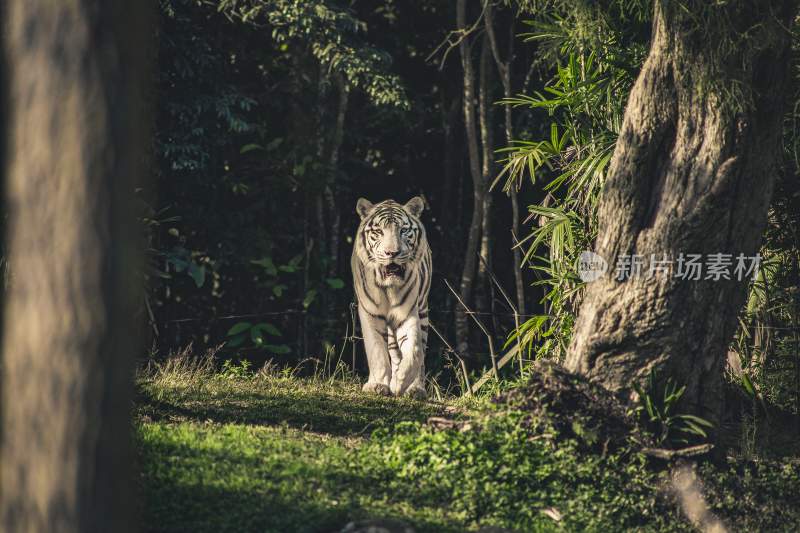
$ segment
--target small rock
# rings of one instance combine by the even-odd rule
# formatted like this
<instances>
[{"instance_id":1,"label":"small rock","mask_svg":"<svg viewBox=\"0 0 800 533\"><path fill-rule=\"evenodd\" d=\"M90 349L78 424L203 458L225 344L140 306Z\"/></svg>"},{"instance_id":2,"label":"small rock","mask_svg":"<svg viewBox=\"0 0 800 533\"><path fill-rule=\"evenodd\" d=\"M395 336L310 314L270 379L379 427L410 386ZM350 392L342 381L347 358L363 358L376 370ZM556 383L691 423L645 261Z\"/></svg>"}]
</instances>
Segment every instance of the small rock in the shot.
<instances>
[{"instance_id":1,"label":"small rock","mask_svg":"<svg viewBox=\"0 0 800 533\"><path fill-rule=\"evenodd\" d=\"M401 521L388 519L375 519L348 523L339 533L416 533L414 529L409 525Z\"/></svg>"}]
</instances>

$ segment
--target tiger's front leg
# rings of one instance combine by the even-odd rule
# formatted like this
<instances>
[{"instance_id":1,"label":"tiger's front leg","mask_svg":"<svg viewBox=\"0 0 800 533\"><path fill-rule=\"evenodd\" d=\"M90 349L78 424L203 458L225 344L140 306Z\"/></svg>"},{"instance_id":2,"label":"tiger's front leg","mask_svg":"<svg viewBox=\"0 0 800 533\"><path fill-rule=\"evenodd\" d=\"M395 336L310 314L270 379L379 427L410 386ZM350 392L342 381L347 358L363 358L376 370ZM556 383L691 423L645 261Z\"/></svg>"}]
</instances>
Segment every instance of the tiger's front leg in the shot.
<instances>
[{"instance_id":1,"label":"tiger's front leg","mask_svg":"<svg viewBox=\"0 0 800 533\"><path fill-rule=\"evenodd\" d=\"M423 399L427 396L424 387L424 346L420 320L416 313L395 329L395 337L400 356L400 360L391 378L391 392L397 396L407 394L417 399Z\"/></svg>"},{"instance_id":2,"label":"tiger's front leg","mask_svg":"<svg viewBox=\"0 0 800 533\"><path fill-rule=\"evenodd\" d=\"M369 370L369 377L367 382L361 389L366 392L372 392L383 395L390 395L391 365L388 350L388 333L385 318L372 315L363 309L363 307L359 307L359 315Z\"/></svg>"}]
</instances>

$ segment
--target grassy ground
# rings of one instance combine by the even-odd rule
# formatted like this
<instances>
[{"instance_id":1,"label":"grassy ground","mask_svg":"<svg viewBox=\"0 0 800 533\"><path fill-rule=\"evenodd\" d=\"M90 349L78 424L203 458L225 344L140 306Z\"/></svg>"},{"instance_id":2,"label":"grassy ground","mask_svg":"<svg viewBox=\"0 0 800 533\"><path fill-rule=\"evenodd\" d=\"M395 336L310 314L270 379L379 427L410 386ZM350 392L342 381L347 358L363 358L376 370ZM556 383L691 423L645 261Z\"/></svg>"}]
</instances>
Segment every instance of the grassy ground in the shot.
<instances>
[{"instance_id":1,"label":"grassy ground","mask_svg":"<svg viewBox=\"0 0 800 533\"><path fill-rule=\"evenodd\" d=\"M143 520L147 532L339 532L349 521L373 518L401 519L423 532L474 531L490 524L520 531L691 531L668 489L668 476L629 448L593 453L579 437L561 435L548 425L519 413L493 410L488 402L456 403L427 403L362 394L354 379L304 379L272 370L256 373L235 366L216 373L211 364L189 365L181 361L141 375L137 385L136 432L144 498ZM800 512L795 501L800 491L800 462L785 459L779 462L733 461L703 466L697 470L712 512L736 529L750 531L796 531L800 526ZM471 419L470 425L441 430L424 423L431 415Z\"/></svg>"}]
</instances>

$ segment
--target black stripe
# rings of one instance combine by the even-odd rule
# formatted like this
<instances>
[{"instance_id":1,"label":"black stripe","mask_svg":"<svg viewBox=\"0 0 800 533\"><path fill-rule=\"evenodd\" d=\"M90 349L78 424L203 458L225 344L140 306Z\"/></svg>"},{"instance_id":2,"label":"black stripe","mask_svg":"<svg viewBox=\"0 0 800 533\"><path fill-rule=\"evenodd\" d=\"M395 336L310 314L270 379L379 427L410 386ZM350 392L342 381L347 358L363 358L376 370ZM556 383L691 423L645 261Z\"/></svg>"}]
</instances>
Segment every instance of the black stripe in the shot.
<instances>
[{"instance_id":1,"label":"black stripe","mask_svg":"<svg viewBox=\"0 0 800 533\"><path fill-rule=\"evenodd\" d=\"M408 297L412 291L412 288L417 285L417 274L415 270L413 280L410 278L407 284L406 290L402 296L397 306L400 307L404 306L406 301Z\"/></svg>"},{"instance_id":2,"label":"black stripe","mask_svg":"<svg viewBox=\"0 0 800 533\"><path fill-rule=\"evenodd\" d=\"M370 295L366 285L366 277L365 275L366 269L363 264L360 269L360 273L362 288L364 295L367 299L373 306L378 307L378 304L374 301Z\"/></svg>"}]
</instances>

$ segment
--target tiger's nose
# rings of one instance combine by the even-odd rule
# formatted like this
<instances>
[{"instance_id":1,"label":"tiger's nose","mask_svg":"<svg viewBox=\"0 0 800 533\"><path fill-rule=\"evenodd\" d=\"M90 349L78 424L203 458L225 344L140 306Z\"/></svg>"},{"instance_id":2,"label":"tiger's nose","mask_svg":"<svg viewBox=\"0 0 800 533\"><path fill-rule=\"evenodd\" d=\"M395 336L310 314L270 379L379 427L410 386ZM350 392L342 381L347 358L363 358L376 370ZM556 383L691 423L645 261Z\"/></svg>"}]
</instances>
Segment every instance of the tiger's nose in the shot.
<instances>
[{"instance_id":1,"label":"tiger's nose","mask_svg":"<svg viewBox=\"0 0 800 533\"><path fill-rule=\"evenodd\" d=\"M386 250L385 253L388 257L393 258L399 255L400 251L398 250Z\"/></svg>"}]
</instances>

